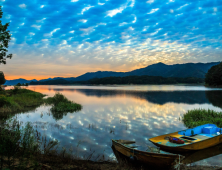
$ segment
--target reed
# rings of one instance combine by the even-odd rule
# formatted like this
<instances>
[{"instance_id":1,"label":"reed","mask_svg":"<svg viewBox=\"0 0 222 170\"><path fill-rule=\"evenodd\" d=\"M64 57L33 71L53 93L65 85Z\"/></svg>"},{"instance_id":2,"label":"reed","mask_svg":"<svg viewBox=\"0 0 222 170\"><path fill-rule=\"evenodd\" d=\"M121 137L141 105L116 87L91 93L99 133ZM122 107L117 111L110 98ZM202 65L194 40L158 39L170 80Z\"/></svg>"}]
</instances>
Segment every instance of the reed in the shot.
<instances>
[{"instance_id":1,"label":"reed","mask_svg":"<svg viewBox=\"0 0 222 170\"><path fill-rule=\"evenodd\" d=\"M219 127L222 127L222 112L217 112L213 110L207 109L209 110L203 109L192 109L194 110L190 110L182 116L182 121L185 125L186 127L191 128L201 125L210 123L211 124L215 124Z\"/></svg>"},{"instance_id":2,"label":"reed","mask_svg":"<svg viewBox=\"0 0 222 170\"><path fill-rule=\"evenodd\" d=\"M40 166L36 158L36 155L43 153L46 155L52 150L53 150L58 143L57 141L44 141L43 137L41 141L41 134L36 130L35 130L29 122L24 126L26 127L21 127L21 123L19 121L18 122L16 117L12 118L11 116L9 119L1 121L0 130L0 169L6 168L11 169L25 169L29 168L30 169L32 168L36 169L40 168Z\"/></svg>"}]
</instances>

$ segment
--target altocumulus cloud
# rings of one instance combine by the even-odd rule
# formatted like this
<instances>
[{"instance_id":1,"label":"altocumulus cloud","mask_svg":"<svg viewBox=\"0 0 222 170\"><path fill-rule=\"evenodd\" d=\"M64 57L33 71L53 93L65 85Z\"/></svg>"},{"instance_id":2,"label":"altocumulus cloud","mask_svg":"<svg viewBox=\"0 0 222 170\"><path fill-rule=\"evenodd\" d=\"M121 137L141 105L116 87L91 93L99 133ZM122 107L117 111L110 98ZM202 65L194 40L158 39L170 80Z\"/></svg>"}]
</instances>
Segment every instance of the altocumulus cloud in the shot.
<instances>
[{"instance_id":1,"label":"altocumulus cloud","mask_svg":"<svg viewBox=\"0 0 222 170\"><path fill-rule=\"evenodd\" d=\"M10 22L9 30L11 31L12 37L9 50L14 54L14 58L10 62L4 69L11 74L25 74L24 70L20 72L13 71L12 67L19 64L25 68L28 65L34 65L31 74L34 75L38 73L45 76L57 66L60 72L55 72L56 75L63 76L72 72L72 76L77 76L88 71L107 70L128 71L132 69L146 66L158 62L163 62L169 64L191 62L203 62L220 61L222 54L222 0L216 0L195 1L191 0L139 0L68 0L64 1L58 0L40 0L36 1L24 0L19 1L9 0L0 0L3 11L3 23ZM41 73L34 67L41 66Z\"/></svg>"}]
</instances>

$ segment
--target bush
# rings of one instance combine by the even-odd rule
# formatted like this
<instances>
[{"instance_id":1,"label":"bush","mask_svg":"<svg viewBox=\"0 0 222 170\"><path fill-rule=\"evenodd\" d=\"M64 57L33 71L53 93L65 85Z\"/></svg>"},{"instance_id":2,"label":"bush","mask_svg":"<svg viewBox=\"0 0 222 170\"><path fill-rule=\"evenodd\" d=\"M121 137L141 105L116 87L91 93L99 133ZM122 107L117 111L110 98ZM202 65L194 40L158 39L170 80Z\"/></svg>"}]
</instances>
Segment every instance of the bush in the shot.
<instances>
[{"instance_id":1,"label":"bush","mask_svg":"<svg viewBox=\"0 0 222 170\"><path fill-rule=\"evenodd\" d=\"M11 90L12 94L17 94L21 88L20 86L14 86L14 89Z\"/></svg>"},{"instance_id":2,"label":"bush","mask_svg":"<svg viewBox=\"0 0 222 170\"><path fill-rule=\"evenodd\" d=\"M4 96L0 96L0 107L4 107L2 106L6 105L10 106L11 104L10 100L8 100L10 99Z\"/></svg>"},{"instance_id":3,"label":"bush","mask_svg":"<svg viewBox=\"0 0 222 170\"><path fill-rule=\"evenodd\" d=\"M186 127L191 128L205 124L215 124L219 127L222 127L222 112L217 112L213 110L207 109L209 110L201 109L194 109L189 111L185 114L183 115L182 120Z\"/></svg>"},{"instance_id":4,"label":"bush","mask_svg":"<svg viewBox=\"0 0 222 170\"><path fill-rule=\"evenodd\" d=\"M65 96L60 93L56 93L53 97L49 97L46 99L46 103L50 104L57 105L61 102L66 103L70 103L72 102L68 100Z\"/></svg>"},{"instance_id":5,"label":"bush","mask_svg":"<svg viewBox=\"0 0 222 170\"><path fill-rule=\"evenodd\" d=\"M35 163L37 159L33 156L39 154L41 154L42 153L46 155L48 154L59 144L58 141L53 141L49 140L48 142L42 138L42 140L39 139L41 139L41 135L38 131L34 129L30 122L26 123L25 127L19 128L21 127L19 121L10 118L7 122L4 122L4 125L0 127L0 169L3 169L3 164L6 169L6 167L10 169L28 169L25 167L29 166L30 169L35 169L40 168L39 166L35 164ZM17 165L15 165L15 162L17 162ZM16 159L17 161L14 160Z\"/></svg>"},{"instance_id":6,"label":"bush","mask_svg":"<svg viewBox=\"0 0 222 170\"><path fill-rule=\"evenodd\" d=\"M51 109L50 109L52 113L54 118L57 120L62 119L64 115L65 115L69 112L73 113L74 112L78 111L82 109L82 107L81 105L68 100L65 96L59 93L57 93L52 97L47 97L49 98L45 99L45 103L48 104L53 105Z\"/></svg>"},{"instance_id":7,"label":"bush","mask_svg":"<svg viewBox=\"0 0 222 170\"><path fill-rule=\"evenodd\" d=\"M38 106L41 104L43 104L44 100L43 99L44 95L40 93L25 89L21 89L20 87L14 87L14 89L8 90L5 91L5 94L1 95L0 93L0 113L5 113L15 112L29 110L31 107ZM2 116L4 114L0 115Z\"/></svg>"}]
</instances>

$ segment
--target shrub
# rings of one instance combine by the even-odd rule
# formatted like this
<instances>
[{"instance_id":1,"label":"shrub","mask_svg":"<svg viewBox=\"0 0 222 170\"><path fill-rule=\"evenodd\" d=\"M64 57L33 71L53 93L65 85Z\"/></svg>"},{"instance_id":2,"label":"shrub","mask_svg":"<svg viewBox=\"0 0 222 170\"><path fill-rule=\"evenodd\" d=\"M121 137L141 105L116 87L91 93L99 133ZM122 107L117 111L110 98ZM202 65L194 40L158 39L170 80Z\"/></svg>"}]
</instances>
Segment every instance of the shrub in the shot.
<instances>
[{"instance_id":1,"label":"shrub","mask_svg":"<svg viewBox=\"0 0 222 170\"><path fill-rule=\"evenodd\" d=\"M70 103L72 102L68 100L65 96L60 93L56 93L53 97L49 97L44 101L48 104L58 105L60 102L66 103Z\"/></svg>"},{"instance_id":2,"label":"shrub","mask_svg":"<svg viewBox=\"0 0 222 170\"><path fill-rule=\"evenodd\" d=\"M213 110L207 109L209 110L201 109L193 109L195 110L190 110L185 114L183 115L182 120L186 127L191 128L205 124L215 124L219 127L222 127L222 112L217 112Z\"/></svg>"},{"instance_id":3,"label":"shrub","mask_svg":"<svg viewBox=\"0 0 222 170\"><path fill-rule=\"evenodd\" d=\"M57 93L52 97L47 97L49 98L45 99L45 103L48 104L53 105L51 109L50 109L53 115L53 117L57 120L62 119L64 115L65 115L69 112L74 112L78 111L82 109L82 107L81 105L68 100L65 96L59 93Z\"/></svg>"},{"instance_id":4,"label":"shrub","mask_svg":"<svg viewBox=\"0 0 222 170\"><path fill-rule=\"evenodd\" d=\"M5 105L9 105L7 106L11 105L11 103L9 99L10 98L8 98L4 96L0 96L0 107L3 107Z\"/></svg>"}]
</instances>

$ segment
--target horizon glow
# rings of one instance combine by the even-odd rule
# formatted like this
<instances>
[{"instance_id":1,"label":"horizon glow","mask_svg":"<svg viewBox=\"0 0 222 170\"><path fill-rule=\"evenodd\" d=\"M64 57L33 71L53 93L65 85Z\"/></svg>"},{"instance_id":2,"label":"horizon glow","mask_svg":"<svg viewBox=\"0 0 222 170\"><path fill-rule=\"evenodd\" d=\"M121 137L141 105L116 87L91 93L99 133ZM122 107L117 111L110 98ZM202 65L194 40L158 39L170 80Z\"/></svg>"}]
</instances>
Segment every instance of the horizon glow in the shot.
<instances>
[{"instance_id":1,"label":"horizon glow","mask_svg":"<svg viewBox=\"0 0 222 170\"><path fill-rule=\"evenodd\" d=\"M133 0L68 0L64 1L58 0L41 0L35 1L23 0L19 1L9 0L0 0L3 13L2 24L10 22L9 30L12 36L9 46L9 53L13 53L13 58L7 61L7 65L1 65L1 69L4 73L7 80L20 78L31 79L40 79L58 77L77 77L87 72L106 71L113 71L126 72L160 62L167 64L172 64L193 62L194 63L200 62L204 63L221 61L222 57L222 0L216 0L195 1L187 0L147 0L143 1Z\"/></svg>"}]
</instances>

